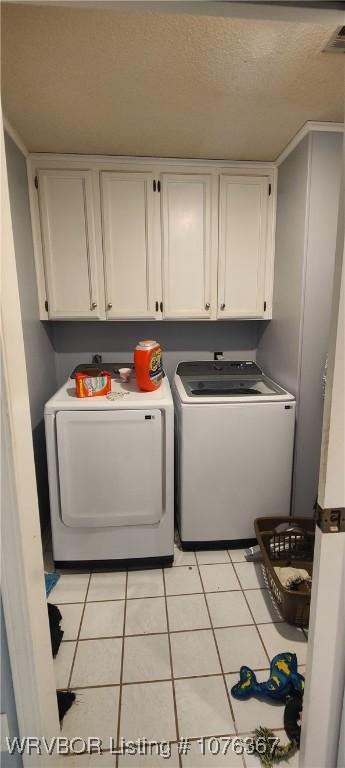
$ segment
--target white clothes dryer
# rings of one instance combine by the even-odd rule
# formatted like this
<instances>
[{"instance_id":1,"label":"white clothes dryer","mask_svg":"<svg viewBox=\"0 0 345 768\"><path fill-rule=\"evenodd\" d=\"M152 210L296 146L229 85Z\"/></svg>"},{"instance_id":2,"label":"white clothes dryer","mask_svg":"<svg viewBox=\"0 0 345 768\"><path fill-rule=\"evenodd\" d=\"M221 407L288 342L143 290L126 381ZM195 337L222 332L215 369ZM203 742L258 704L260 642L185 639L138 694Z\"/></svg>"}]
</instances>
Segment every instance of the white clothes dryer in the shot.
<instances>
[{"instance_id":1,"label":"white clothes dryer","mask_svg":"<svg viewBox=\"0 0 345 768\"><path fill-rule=\"evenodd\" d=\"M174 521L173 498L173 471L174 413L173 402L168 379L164 378L159 389L152 392L140 392L134 380L123 384L118 377L112 380L112 399L108 396L77 398L74 379L69 379L45 405L45 423L50 497L53 555L57 566L89 564L110 561L121 566L132 565L168 564L173 561Z\"/></svg>"}]
</instances>

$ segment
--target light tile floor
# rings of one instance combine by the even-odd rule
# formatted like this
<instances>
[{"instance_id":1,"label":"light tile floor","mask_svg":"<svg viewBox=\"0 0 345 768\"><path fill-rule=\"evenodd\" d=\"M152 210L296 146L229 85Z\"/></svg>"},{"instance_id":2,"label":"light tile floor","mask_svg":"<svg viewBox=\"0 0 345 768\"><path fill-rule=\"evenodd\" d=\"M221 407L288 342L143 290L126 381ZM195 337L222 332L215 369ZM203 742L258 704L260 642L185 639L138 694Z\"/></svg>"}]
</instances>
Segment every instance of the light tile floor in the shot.
<instances>
[{"instance_id":1,"label":"light tile floor","mask_svg":"<svg viewBox=\"0 0 345 768\"><path fill-rule=\"evenodd\" d=\"M283 730L283 707L253 699L241 703L230 696L229 689L238 679L238 670L242 663L255 668L259 681L267 678L270 658L279 651L295 650L301 665L306 663L307 633L285 623L273 603L260 565L244 562L244 551L183 552L176 544L173 568L124 572L63 573L48 600L59 606L63 616L64 638L55 661L57 688L73 688L78 698L64 718L62 732L64 736L98 736L108 750L110 737L116 746L122 736L125 740L143 738L171 742L171 756L169 760L161 754L115 756L108 751L101 755L68 756L64 762L67 768L94 766L158 768L164 765L173 768L190 768L226 766L230 768L251 768L260 764L257 758L239 755L231 749L227 754L201 754L200 738L248 736L256 726L265 725L275 730L285 744L287 739ZM177 742L182 738L191 739L187 754L179 756ZM296 768L298 756L283 764Z\"/></svg>"}]
</instances>

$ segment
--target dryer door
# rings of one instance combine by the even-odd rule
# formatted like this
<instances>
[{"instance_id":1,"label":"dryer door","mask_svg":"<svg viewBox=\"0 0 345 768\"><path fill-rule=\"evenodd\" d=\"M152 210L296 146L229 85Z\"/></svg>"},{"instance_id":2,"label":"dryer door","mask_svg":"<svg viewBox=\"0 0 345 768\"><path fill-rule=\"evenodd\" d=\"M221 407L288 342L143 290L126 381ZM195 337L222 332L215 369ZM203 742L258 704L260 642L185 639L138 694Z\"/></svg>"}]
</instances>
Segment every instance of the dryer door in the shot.
<instances>
[{"instance_id":1,"label":"dryer door","mask_svg":"<svg viewBox=\"0 0 345 768\"><path fill-rule=\"evenodd\" d=\"M57 413L56 419L59 481L62 521L69 527L93 527L120 526L157 523L162 515L162 416L160 410L123 410L89 411L62 411Z\"/></svg>"}]
</instances>

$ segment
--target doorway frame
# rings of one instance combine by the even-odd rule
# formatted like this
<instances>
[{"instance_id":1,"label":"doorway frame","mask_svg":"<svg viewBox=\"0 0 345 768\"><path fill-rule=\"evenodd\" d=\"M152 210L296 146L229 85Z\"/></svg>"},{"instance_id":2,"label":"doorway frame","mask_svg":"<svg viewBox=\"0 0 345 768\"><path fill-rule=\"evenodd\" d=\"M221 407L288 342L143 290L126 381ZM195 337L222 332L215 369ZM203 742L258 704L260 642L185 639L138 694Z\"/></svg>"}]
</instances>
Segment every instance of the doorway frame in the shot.
<instances>
[{"instance_id":1,"label":"doorway frame","mask_svg":"<svg viewBox=\"0 0 345 768\"><path fill-rule=\"evenodd\" d=\"M9 196L3 125L1 117L1 242L2 258L1 281L2 290L1 317L2 418L2 467L6 473L7 493L2 505L1 526L2 542L1 573L1 589L19 732L19 737L35 736L50 739L60 733L55 681L44 578L44 569L35 472L26 366ZM24 768L37 762L37 755L22 755ZM42 761L48 761L47 755L42 756Z\"/></svg>"}]
</instances>

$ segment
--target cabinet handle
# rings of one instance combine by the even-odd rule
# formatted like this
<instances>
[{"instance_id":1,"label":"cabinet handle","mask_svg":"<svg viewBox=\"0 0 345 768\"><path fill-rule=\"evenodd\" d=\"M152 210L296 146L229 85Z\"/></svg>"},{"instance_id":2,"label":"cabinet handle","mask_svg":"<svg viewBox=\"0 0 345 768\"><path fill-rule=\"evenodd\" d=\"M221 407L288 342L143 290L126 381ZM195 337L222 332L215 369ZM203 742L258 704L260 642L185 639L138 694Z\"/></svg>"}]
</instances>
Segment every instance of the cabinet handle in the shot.
<instances>
[{"instance_id":1,"label":"cabinet handle","mask_svg":"<svg viewBox=\"0 0 345 768\"><path fill-rule=\"evenodd\" d=\"M205 310L209 310L210 308L210 304L208 301L205 305Z\"/></svg>"},{"instance_id":2,"label":"cabinet handle","mask_svg":"<svg viewBox=\"0 0 345 768\"><path fill-rule=\"evenodd\" d=\"M109 309L113 308L112 307L112 303L110 302L108 302L107 307Z\"/></svg>"},{"instance_id":3,"label":"cabinet handle","mask_svg":"<svg viewBox=\"0 0 345 768\"><path fill-rule=\"evenodd\" d=\"M220 306L221 311L224 311L225 307L225 303L222 303Z\"/></svg>"},{"instance_id":4,"label":"cabinet handle","mask_svg":"<svg viewBox=\"0 0 345 768\"><path fill-rule=\"evenodd\" d=\"M161 300L160 305L160 311L163 312L163 303Z\"/></svg>"},{"instance_id":5,"label":"cabinet handle","mask_svg":"<svg viewBox=\"0 0 345 768\"><path fill-rule=\"evenodd\" d=\"M157 300L155 303L155 309L157 313L159 309L159 303Z\"/></svg>"},{"instance_id":6,"label":"cabinet handle","mask_svg":"<svg viewBox=\"0 0 345 768\"><path fill-rule=\"evenodd\" d=\"M97 303L96 302L92 302L91 305L90 309L93 310L97 307Z\"/></svg>"}]
</instances>

